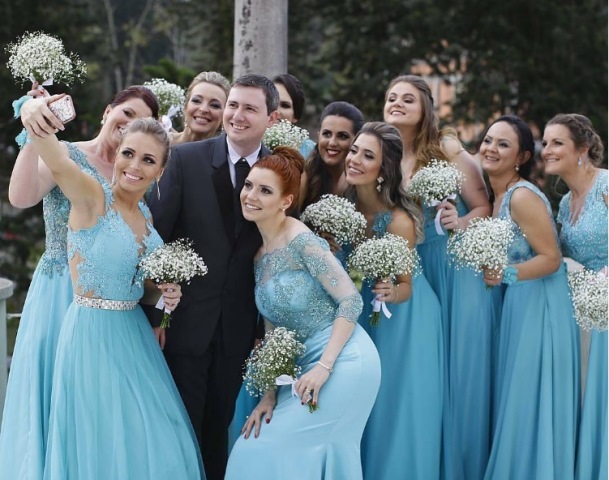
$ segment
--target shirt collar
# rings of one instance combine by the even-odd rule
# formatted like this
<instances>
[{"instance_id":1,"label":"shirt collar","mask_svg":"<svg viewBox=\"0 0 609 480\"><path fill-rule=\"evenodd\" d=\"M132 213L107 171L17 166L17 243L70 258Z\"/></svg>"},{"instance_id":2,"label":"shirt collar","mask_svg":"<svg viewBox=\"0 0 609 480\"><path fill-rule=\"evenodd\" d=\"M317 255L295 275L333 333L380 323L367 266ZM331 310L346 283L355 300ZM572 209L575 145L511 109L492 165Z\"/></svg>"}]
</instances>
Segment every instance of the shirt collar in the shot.
<instances>
[{"instance_id":1,"label":"shirt collar","mask_svg":"<svg viewBox=\"0 0 609 480\"><path fill-rule=\"evenodd\" d=\"M232 146L229 139L227 137L227 143L228 155L230 160L233 165L237 163L241 157L235 150ZM254 165L258 159L261 148L261 144L259 144L257 148L251 153L245 157L244 157L250 166L250 167Z\"/></svg>"}]
</instances>

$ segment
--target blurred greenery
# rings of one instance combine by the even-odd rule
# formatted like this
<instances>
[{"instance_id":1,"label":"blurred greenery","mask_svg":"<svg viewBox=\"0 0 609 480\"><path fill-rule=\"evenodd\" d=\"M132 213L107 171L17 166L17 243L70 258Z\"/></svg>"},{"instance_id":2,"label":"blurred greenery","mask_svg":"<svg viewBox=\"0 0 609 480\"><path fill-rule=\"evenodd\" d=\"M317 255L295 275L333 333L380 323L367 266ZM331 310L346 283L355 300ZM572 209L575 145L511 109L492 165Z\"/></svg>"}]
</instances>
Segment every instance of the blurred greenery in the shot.
<instances>
[{"instance_id":1,"label":"blurred greenery","mask_svg":"<svg viewBox=\"0 0 609 480\"><path fill-rule=\"evenodd\" d=\"M455 86L457 95L451 114L443 122L486 122L496 114L515 112L542 130L545 121L558 112L578 112L589 116L607 144L607 3L596 0L513 0L507 3L484 0L346 0L337 3L324 0L290 1L288 20L289 72L302 79L308 97L302 123L316 136L318 116L324 106L332 100L346 100L358 106L369 120L381 119L385 87L392 78L424 63L447 85ZM84 85L49 87L50 92L69 92L76 102L77 120L69 124L61 139L79 140L95 135L103 110L117 90L158 76L186 87L195 73L214 69L232 78L234 11L234 0L203 2L188 0L0 0L0 45L4 46L26 31L42 30L62 38L68 50L77 52L90 68ZM15 84L6 66L7 57L3 48L0 52L0 90L2 94L0 128L0 275L16 280L17 290L8 311L19 312L33 267L42 250L44 237L40 206L20 212L10 207L7 200L8 179L17 153L14 138L20 130L20 123L12 117L11 101L21 96L29 87Z\"/></svg>"}]
</instances>

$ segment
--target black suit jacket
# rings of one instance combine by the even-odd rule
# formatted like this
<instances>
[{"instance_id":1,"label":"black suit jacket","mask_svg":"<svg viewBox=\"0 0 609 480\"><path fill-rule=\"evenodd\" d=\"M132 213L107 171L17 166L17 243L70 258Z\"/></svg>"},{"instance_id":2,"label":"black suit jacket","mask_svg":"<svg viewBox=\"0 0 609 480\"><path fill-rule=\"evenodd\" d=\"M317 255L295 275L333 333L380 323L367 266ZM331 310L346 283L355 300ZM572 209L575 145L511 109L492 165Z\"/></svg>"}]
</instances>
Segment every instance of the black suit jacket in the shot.
<instances>
[{"instance_id":1,"label":"black suit jacket","mask_svg":"<svg viewBox=\"0 0 609 480\"><path fill-rule=\"evenodd\" d=\"M234 212L233 189L229 171L226 138L225 134L215 138L178 145L172 148L170 158L160 182L160 201L153 192L150 203L155 228L166 243L182 236L193 240L195 250L201 255L208 267L208 273L202 277L195 277L189 285L182 285L183 297L172 317L171 326L166 333L166 352L189 355L200 355L205 352L217 328L221 328L222 342L227 355L246 356L252 347L257 320L257 311L254 300L254 283L253 258L261 244L261 238L255 223L246 221L238 237L234 233ZM261 155L269 154L263 145Z\"/></svg>"}]
</instances>

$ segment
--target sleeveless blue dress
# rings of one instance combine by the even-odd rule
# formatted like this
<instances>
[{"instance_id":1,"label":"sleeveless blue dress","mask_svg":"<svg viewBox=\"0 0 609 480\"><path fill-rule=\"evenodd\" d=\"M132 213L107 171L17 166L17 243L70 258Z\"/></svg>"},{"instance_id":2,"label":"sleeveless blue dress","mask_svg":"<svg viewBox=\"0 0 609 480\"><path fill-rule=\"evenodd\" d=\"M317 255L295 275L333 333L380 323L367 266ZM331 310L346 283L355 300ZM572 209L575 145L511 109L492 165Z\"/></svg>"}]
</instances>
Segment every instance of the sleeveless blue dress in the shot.
<instances>
[{"instance_id":1,"label":"sleeveless blue dress","mask_svg":"<svg viewBox=\"0 0 609 480\"><path fill-rule=\"evenodd\" d=\"M55 187L43 198L43 215L45 227L45 250L34 272L24 305L14 348L0 431L0 479L42 479L46 446L52 382L57 340L63 318L73 298L72 286L68 268L66 245L67 226L70 204L68 200L59 188ZM101 183L106 182L88 162L84 153L71 143L66 143L70 157L80 168L93 176Z\"/></svg>"},{"instance_id":2,"label":"sleeveless blue dress","mask_svg":"<svg viewBox=\"0 0 609 480\"><path fill-rule=\"evenodd\" d=\"M486 480L502 480L525 479L550 480L573 479L575 464L575 452L580 393L579 358L579 334L573 314L564 264L554 273L535 280L518 281L506 287L503 304L498 347L497 386L492 447L485 476ZM500 207L499 217L512 221L515 238L508 252L510 264L522 263L534 257L535 253L510 216L510 203L513 192L518 188L527 188L543 199L550 217L552 212L548 201L538 188L526 181L519 181L507 191Z\"/></svg>"},{"instance_id":3,"label":"sleeveless blue dress","mask_svg":"<svg viewBox=\"0 0 609 480\"><path fill-rule=\"evenodd\" d=\"M44 480L84 479L91 480L175 479L198 480L205 477L194 431L148 320L137 302L143 296L143 281L137 266L140 259L163 242L150 223L150 214L144 203L140 201L140 209L147 220L148 234L139 245L132 231L112 205L113 200L110 188L106 184L106 212L93 227L76 231L68 230L68 258L75 272L74 289L76 293L90 293L95 299L76 296L65 316L58 341L53 384ZM86 304L100 298L107 303L132 305L113 309Z\"/></svg>"},{"instance_id":4,"label":"sleeveless blue dress","mask_svg":"<svg viewBox=\"0 0 609 480\"><path fill-rule=\"evenodd\" d=\"M440 306L437 298L424 276L419 272L414 272L412 280L412 296L406 303L386 305L393 316L387 318L382 313L378 326L370 326L370 317L374 296L371 283L365 283L362 288L364 307L359 322L368 333L377 347L381 361L382 379L377 399L365 429L362 444L362 461L365 479L378 480L406 479L413 480L432 480L440 478L444 376L444 350ZM377 238L384 236L392 219L391 212L387 211L376 215L372 230Z\"/></svg>"},{"instance_id":5,"label":"sleeveless blue dress","mask_svg":"<svg viewBox=\"0 0 609 480\"><path fill-rule=\"evenodd\" d=\"M497 321L497 304L500 300L498 293L487 289L479 274L469 269L456 269L449 259L446 248L449 234L439 235L435 229L434 220L437 212L435 207L425 207L423 211L425 218L425 237L423 242L417 246L424 274L437 296L441 305L446 367L444 396L443 451L442 478L458 480L479 480L483 478L490 450L491 424L491 396L493 376L493 334ZM467 214L468 210L461 196L457 196L456 207L460 217Z\"/></svg>"},{"instance_id":6,"label":"sleeveless blue dress","mask_svg":"<svg viewBox=\"0 0 609 480\"><path fill-rule=\"evenodd\" d=\"M263 424L258 438L239 437L230 453L225 480L262 480L292 478L337 480L342 479L356 480L362 478L360 444L363 431L376 397L380 381L380 364L377 351L369 337L357 324L355 329L336 360L333 372L319 393L319 409L313 413L297 398L293 397L289 386L277 387L277 402L271 422ZM261 314L276 326L282 326L295 331L307 350L297 361L304 374L317 364L329 340L335 319L340 316L356 323L363 307L360 295L337 259L332 255L326 242L310 232L299 233L286 247L264 254L255 265L256 291L256 303Z\"/></svg>"},{"instance_id":7,"label":"sleeveless blue dress","mask_svg":"<svg viewBox=\"0 0 609 480\"><path fill-rule=\"evenodd\" d=\"M587 376L582 409L576 465L576 478L580 480L606 480L608 476L607 408L608 398L608 336L607 331L592 330L591 334ZM571 222L570 206L571 192L567 193L560 203L557 221L561 224L560 241L563 254L582 264L585 268L595 271L599 271L608 265L608 210L604 198L608 193L608 179L607 170L601 170L597 175L594 185L588 193L580 215L575 224Z\"/></svg>"}]
</instances>

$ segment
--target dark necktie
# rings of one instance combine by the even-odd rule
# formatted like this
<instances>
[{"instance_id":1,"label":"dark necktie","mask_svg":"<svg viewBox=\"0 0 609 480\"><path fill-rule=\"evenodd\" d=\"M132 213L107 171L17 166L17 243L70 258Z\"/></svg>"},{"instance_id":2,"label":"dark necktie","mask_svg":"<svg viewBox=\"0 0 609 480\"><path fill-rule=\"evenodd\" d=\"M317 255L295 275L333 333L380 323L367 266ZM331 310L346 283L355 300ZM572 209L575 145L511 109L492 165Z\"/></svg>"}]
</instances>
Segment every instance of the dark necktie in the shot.
<instances>
[{"instance_id":1,"label":"dark necktie","mask_svg":"<svg viewBox=\"0 0 609 480\"><path fill-rule=\"evenodd\" d=\"M244 220L241 207L240 199L239 197L247 176L250 170L250 167L246 159L242 157L235 165L235 182L234 195L235 203L234 201L235 213L235 234L238 236L243 225Z\"/></svg>"}]
</instances>

